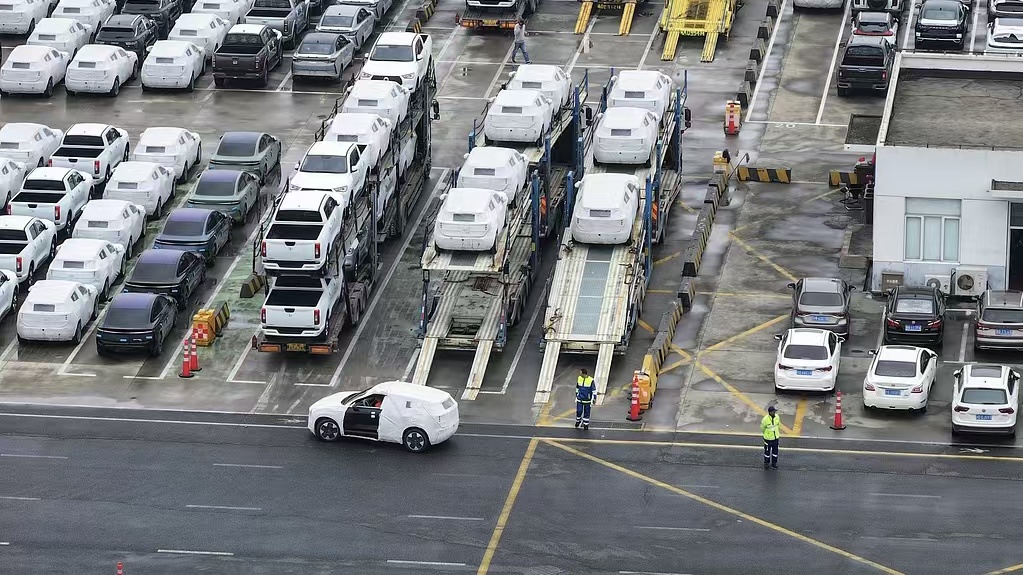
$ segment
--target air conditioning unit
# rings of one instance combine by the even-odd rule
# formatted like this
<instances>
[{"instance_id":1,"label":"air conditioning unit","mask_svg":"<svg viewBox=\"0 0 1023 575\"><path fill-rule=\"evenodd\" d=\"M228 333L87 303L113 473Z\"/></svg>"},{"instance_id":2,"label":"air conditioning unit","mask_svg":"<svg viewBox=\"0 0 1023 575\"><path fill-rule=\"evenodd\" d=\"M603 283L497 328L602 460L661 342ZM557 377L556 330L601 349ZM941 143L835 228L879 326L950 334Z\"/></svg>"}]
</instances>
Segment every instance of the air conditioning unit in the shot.
<instances>
[{"instance_id":1,"label":"air conditioning unit","mask_svg":"<svg viewBox=\"0 0 1023 575\"><path fill-rule=\"evenodd\" d=\"M988 272L986 268L974 267L960 267L953 270L954 284L954 295L962 297L978 297L982 295L987 288L988 282Z\"/></svg>"},{"instance_id":2,"label":"air conditioning unit","mask_svg":"<svg viewBox=\"0 0 1023 575\"><path fill-rule=\"evenodd\" d=\"M951 293L950 286L950 275L943 275L925 274L925 286L937 288L940 291L945 294Z\"/></svg>"}]
</instances>

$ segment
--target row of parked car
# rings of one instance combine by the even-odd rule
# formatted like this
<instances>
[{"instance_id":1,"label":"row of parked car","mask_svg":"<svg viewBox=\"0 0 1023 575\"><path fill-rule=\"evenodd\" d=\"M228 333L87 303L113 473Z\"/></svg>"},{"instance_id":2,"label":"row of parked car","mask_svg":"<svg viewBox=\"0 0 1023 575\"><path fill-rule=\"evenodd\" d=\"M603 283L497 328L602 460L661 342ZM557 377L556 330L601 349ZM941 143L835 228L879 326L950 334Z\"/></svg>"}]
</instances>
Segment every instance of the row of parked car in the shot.
<instances>
[{"instance_id":1,"label":"row of parked car","mask_svg":"<svg viewBox=\"0 0 1023 575\"><path fill-rule=\"evenodd\" d=\"M239 223L258 210L261 185L281 159L281 141L267 133L233 132L223 135L206 171L201 174L183 206L170 212L151 249L141 252L128 278L124 277L134 250L146 234L146 219L160 219L175 196L176 185L203 161L200 135L181 128L149 128L140 135L133 154L128 133L111 125L77 124L63 131L37 124L13 123L0 127L0 171L5 215L0 216L0 310L17 310L19 290L28 288L28 294L18 313L19 340L81 341L84 327L95 317L101 302L114 295L102 324L97 329L98 352L144 349L157 356L162 352L163 342L205 278L207 267L232 239L232 223ZM112 289L123 277L122 293L114 294ZM39 272L48 265L45 280L36 281Z\"/></svg>"}]
</instances>

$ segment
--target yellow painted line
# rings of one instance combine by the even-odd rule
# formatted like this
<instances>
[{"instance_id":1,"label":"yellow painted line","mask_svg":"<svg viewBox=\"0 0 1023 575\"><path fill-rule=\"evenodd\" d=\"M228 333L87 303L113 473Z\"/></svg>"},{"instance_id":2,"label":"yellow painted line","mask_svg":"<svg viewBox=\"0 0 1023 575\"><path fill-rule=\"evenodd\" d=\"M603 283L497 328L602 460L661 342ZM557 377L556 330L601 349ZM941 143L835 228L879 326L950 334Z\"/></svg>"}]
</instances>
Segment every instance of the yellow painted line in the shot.
<instances>
[{"instance_id":1,"label":"yellow painted line","mask_svg":"<svg viewBox=\"0 0 1023 575\"><path fill-rule=\"evenodd\" d=\"M809 404L807 399L800 399L797 404L792 430L793 435L797 436L801 436L802 428Z\"/></svg>"},{"instance_id":2,"label":"yellow painted line","mask_svg":"<svg viewBox=\"0 0 1023 575\"><path fill-rule=\"evenodd\" d=\"M550 413L553 407L554 402L553 399L553 389L552 392L549 396L548 400L549 401L542 406L538 414L537 425L541 427L547 427L551 425Z\"/></svg>"},{"instance_id":3,"label":"yellow painted line","mask_svg":"<svg viewBox=\"0 0 1023 575\"><path fill-rule=\"evenodd\" d=\"M990 572L984 575L999 575L1016 572L1022 570L1023 570L1023 564L1018 564L998 570Z\"/></svg>"},{"instance_id":4,"label":"yellow painted line","mask_svg":"<svg viewBox=\"0 0 1023 575\"><path fill-rule=\"evenodd\" d=\"M544 443L563 450L574 455L614 470L626 475L708 506L717 510L756 524L771 530L870 567L889 575L903 575L902 573L878 563L815 539L766 520L677 487L641 473L566 445L562 445L556 441L544 439Z\"/></svg>"},{"instance_id":5,"label":"yellow painted line","mask_svg":"<svg viewBox=\"0 0 1023 575\"><path fill-rule=\"evenodd\" d=\"M752 298L781 299L791 300L793 296L789 295L765 292L761 293L751 292L739 293L741 292L726 292L718 291L716 292L696 292L700 295L734 297ZM675 294L677 292L666 292L669 293ZM649 292L653 290L646 290Z\"/></svg>"},{"instance_id":6,"label":"yellow painted line","mask_svg":"<svg viewBox=\"0 0 1023 575\"><path fill-rule=\"evenodd\" d=\"M694 208L685 203L678 199L675 203L687 211L691 213L694 213L698 211Z\"/></svg>"},{"instance_id":7,"label":"yellow painted line","mask_svg":"<svg viewBox=\"0 0 1023 575\"><path fill-rule=\"evenodd\" d=\"M643 329L651 333L655 333L655 329L650 325L643 320L641 319L636 323Z\"/></svg>"},{"instance_id":8,"label":"yellow painted line","mask_svg":"<svg viewBox=\"0 0 1023 575\"><path fill-rule=\"evenodd\" d=\"M730 384L699 361L694 364L708 376L715 380L734 396L762 416L767 415L766 410L751 399L745 394ZM793 436L793 430L782 423L781 428L786 435Z\"/></svg>"},{"instance_id":9,"label":"yellow painted line","mask_svg":"<svg viewBox=\"0 0 1023 575\"><path fill-rule=\"evenodd\" d=\"M786 269L780 266L762 254L732 232L730 236L737 244L752 255L773 268L780 274L791 281L798 281L798 278Z\"/></svg>"},{"instance_id":10,"label":"yellow painted line","mask_svg":"<svg viewBox=\"0 0 1023 575\"><path fill-rule=\"evenodd\" d=\"M818 195L813 197L806 201L806 203L826 198L828 196L833 194L839 190L837 189L831 189Z\"/></svg>"},{"instance_id":11,"label":"yellow painted line","mask_svg":"<svg viewBox=\"0 0 1023 575\"><path fill-rule=\"evenodd\" d=\"M677 295L677 291L673 290L659 289L647 289L645 293L652 294L660 294Z\"/></svg>"},{"instance_id":12,"label":"yellow painted line","mask_svg":"<svg viewBox=\"0 0 1023 575\"><path fill-rule=\"evenodd\" d=\"M789 313L774 318L710 346L704 349L698 353L698 357L702 356L706 353L720 349L736 341L768 328L790 317Z\"/></svg>"},{"instance_id":13,"label":"yellow painted line","mask_svg":"<svg viewBox=\"0 0 1023 575\"><path fill-rule=\"evenodd\" d=\"M691 359L681 359L666 365L662 366L658 372L658 375L662 375L670 372L680 367L687 365L691 363Z\"/></svg>"},{"instance_id":14,"label":"yellow painted line","mask_svg":"<svg viewBox=\"0 0 1023 575\"><path fill-rule=\"evenodd\" d=\"M530 441L511 486L478 570L476 575L487 575L490 565L497 550L502 536L532 460L538 444L538 439L534 438Z\"/></svg>"},{"instance_id":15,"label":"yellow painted line","mask_svg":"<svg viewBox=\"0 0 1023 575\"><path fill-rule=\"evenodd\" d=\"M654 261L653 264L655 265L659 265L667 262L680 256L683 253L680 251L671 254L660 259Z\"/></svg>"},{"instance_id":16,"label":"yellow painted line","mask_svg":"<svg viewBox=\"0 0 1023 575\"><path fill-rule=\"evenodd\" d=\"M692 355L677 345L672 343L673 344L669 344L669 349L670 349L682 357L685 361L690 361L694 358Z\"/></svg>"}]
</instances>

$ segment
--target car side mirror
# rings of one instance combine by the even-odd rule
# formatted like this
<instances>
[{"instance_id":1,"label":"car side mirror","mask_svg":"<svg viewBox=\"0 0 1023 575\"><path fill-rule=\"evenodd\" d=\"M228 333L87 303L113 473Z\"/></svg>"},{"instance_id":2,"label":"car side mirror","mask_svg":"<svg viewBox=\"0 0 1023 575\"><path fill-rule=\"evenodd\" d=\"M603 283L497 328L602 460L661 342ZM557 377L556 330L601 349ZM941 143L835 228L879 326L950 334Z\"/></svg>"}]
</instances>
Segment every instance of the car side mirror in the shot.
<instances>
[{"instance_id":1,"label":"car side mirror","mask_svg":"<svg viewBox=\"0 0 1023 575\"><path fill-rule=\"evenodd\" d=\"M876 349L870 349L869 351L868 349L868 354L872 356L876 356L878 352L878 350Z\"/></svg>"},{"instance_id":2,"label":"car side mirror","mask_svg":"<svg viewBox=\"0 0 1023 575\"><path fill-rule=\"evenodd\" d=\"M934 352L929 352L932 359L938 359L938 354Z\"/></svg>"},{"instance_id":3,"label":"car side mirror","mask_svg":"<svg viewBox=\"0 0 1023 575\"><path fill-rule=\"evenodd\" d=\"M888 289L884 291L883 294L886 298L892 296L894 292L894 289Z\"/></svg>"},{"instance_id":4,"label":"car side mirror","mask_svg":"<svg viewBox=\"0 0 1023 575\"><path fill-rule=\"evenodd\" d=\"M1020 374L1018 372L1014 371L1010 371L1010 377L1013 382L1018 382L1020 378Z\"/></svg>"},{"instance_id":5,"label":"car side mirror","mask_svg":"<svg viewBox=\"0 0 1023 575\"><path fill-rule=\"evenodd\" d=\"M443 194L442 193L439 197L442 202L445 201L448 196L447 192Z\"/></svg>"},{"instance_id":6,"label":"car side mirror","mask_svg":"<svg viewBox=\"0 0 1023 575\"><path fill-rule=\"evenodd\" d=\"M796 287L796 283L792 282L791 282L787 284L787 288L791 289L795 289Z\"/></svg>"},{"instance_id":7,"label":"car side mirror","mask_svg":"<svg viewBox=\"0 0 1023 575\"><path fill-rule=\"evenodd\" d=\"M784 338L783 334L775 334L774 337L775 340L780 341Z\"/></svg>"},{"instance_id":8,"label":"car side mirror","mask_svg":"<svg viewBox=\"0 0 1023 575\"><path fill-rule=\"evenodd\" d=\"M848 291L855 291L858 289L854 286L848 286Z\"/></svg>"},{"instance_id":9,"label":"car side mirror","mask_svg":"<svg viewBox=\"0 0 1023 575\"><path fill-rule=\"evenodd\" d=\"M838 343L839 342L845 342L846 340L847 339L843 336L837 336Z\"/></svg>"},{"instance_id":10,"label":"car side mirror","mask_svg":"<svg viewBox=\"0 0 1023 575\"><path fill-rule=\"evenodd\" d=\"M954 371L953 377L957 379L961 378L962 373L962 369L961 369Z\"/></svg>"}]
</instances>

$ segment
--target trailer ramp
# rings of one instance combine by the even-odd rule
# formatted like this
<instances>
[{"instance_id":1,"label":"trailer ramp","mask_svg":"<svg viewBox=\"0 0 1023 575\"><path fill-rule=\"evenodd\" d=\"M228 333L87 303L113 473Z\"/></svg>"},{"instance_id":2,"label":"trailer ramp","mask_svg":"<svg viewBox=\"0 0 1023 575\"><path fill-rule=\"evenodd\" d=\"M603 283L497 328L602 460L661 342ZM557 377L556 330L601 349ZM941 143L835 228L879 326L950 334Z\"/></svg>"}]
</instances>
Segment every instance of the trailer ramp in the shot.
<instances>
[{"instance_id":1,"label":"trailer ramp","mask_svg":"<svg viewBox=\"0 0 1023 575\"><path fill-rule=\"evenodd\" d=\"M660 26L666 37L662 58L663 62L674 60L678 44L682 36L705 36L705 41L701 57L701 62L710 62L714 60L718 40L721 35L728 36L734 18L736 7L736 0L667 0L662 14Z\"/></svg>"}]
</instances>

